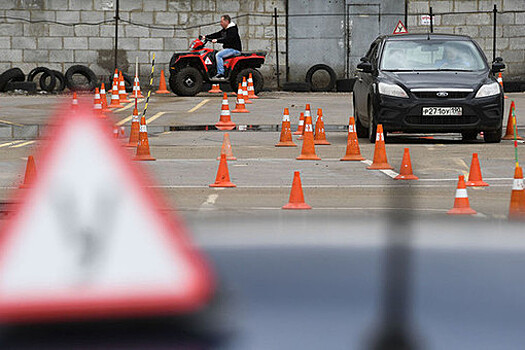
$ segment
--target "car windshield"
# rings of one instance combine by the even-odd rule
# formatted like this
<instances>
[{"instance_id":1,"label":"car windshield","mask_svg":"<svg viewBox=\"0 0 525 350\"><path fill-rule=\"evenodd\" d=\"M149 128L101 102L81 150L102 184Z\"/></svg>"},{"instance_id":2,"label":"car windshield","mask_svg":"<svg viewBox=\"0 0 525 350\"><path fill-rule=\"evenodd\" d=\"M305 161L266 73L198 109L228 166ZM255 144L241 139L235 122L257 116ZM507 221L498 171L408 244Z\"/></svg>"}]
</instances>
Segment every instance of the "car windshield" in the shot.
<instances>
[{"instance_id":1,"label":"car windshield","mask_svg":"<svg viewBox=\"0 0 525 350\"><path fill-rule=\"evenodd\" d=\"M380 67L382 70L397 71L437 71L441 70L462 71L474 71L486 69L486 64L481 54L473 42L461 40L444 40L440 41L436 40L416 40L412 41L404 40L396 40L394 41L387 41L384 48Z\"/></svg>"}]
</instances>

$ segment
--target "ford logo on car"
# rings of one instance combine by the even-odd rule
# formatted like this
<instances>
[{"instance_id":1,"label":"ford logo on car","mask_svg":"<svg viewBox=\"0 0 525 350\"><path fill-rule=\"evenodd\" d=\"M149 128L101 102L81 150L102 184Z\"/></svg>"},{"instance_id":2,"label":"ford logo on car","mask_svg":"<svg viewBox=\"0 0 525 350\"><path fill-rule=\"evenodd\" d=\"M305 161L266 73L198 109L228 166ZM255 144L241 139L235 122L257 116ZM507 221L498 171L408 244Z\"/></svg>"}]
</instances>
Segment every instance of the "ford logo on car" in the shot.
<instances>
[{"instance_id":1,"label":"ford logo on car","mask_svg":"<svg viewBox=\"0 0 525 350\"><path fill-rule=\"evenodd\" d=\"M446 97L448 96L448 92L444 92L444 91L442 92L437 92L436 96L437 95L439 97Z\"/></svg>"}]
</instances>

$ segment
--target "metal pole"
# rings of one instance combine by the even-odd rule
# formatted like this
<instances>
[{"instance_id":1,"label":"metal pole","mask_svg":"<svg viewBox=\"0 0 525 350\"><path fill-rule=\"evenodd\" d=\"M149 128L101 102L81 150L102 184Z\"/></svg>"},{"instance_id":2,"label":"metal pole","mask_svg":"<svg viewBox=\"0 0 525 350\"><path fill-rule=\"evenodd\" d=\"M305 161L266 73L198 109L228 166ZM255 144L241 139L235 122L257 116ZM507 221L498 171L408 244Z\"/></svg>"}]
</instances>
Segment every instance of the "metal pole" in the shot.
<instances>
[{"instance_id":1,"label":"metal pole","mask_svg":"<svg viewBox=\"0 0 525 350\"><path fill-rule=\"evenodd\" d=\"M430 32L433 33L433 9L431 6L429 10L430 20Z\"/></svg>"},{"instance_id":2,"label":"metal pole","mask_svg":"<svg viewBox=\"0 0 525 350\"><path fill-rule=\"evenodd\" d=\"M115 17L114 16L115 22L115 29L114 48L114 68L117 69L118 49L118 31L119 11L119 0L116 0L116 4Z\"/></svg>"},{"instance_id":3,"label":"metal pole","mask_svg":"<svg viewBox=\"0 0 525 350\"><path fill-rule=\"evenodd\" d=\"M285 58L286 72L286 80L288 83L289 79L289 2L290 1L286 0L286 14L285 12L286 20L286 54Z\"/></svg>"},{"instance_id":4,"label":"metal pole","mask_svg":"<svg viewBox=\"0 0 525 350\"><path fill-rule=\"evenodd\" d=\"M498 11L497 10L497 6L498 5L494 4L493 13L493 63L496 59L496 27L497 21L496 16Z\"/></svg>"},{"instance_id":5,"label":"metal pole","mask_svg":"<svg viewBox=\"0 0 525 350\"><path fill-rule=\"evenodd\" d=\"M408 0L405 0L404 15L404 24L406 29L408 30Z\"/></svg>"},{"instance_id":6,"label":"metal pole","mask_svg":"<svg viewBox=\"0 0 525 350\"><path fill-rule=\"evenodd\" d=\"M278 35L278 30L277 19L278 17L277 12L277 8L274 8L274 20L275 40L276 60L276 65L277 65L276 69L277 79L277 85L279 89L280 87L280 79L279 60L279 54Z\"/></svg>"}]
</instances>

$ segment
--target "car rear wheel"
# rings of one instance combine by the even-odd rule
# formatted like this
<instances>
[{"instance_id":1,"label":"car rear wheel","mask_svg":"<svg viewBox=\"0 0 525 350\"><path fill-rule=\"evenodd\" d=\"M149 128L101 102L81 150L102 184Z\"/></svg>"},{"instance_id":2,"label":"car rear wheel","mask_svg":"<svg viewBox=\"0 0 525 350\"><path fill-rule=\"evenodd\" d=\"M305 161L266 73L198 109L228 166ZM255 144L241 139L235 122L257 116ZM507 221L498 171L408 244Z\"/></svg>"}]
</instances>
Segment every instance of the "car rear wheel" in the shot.
<instances>
[{"instance_id":1,"label":"car rear wheel","mask_svg":"<svg viewBox=\"0 0 525 350\"><path fill-rule=\"evenodd\" d=\"M193 67L189 66L181 69L177 72L171 75L170 74L169 84L172 91L178 95L183 96L194 96L200 92L201 92L203 85L203 78L201 72L197 69Z\"/></svg>"},{"instance_id":2,"label":"car rear wheel","mask_svg":"<svg viewBox=\"0 0 525 350\"><path fill-rule=\"evenodd\" d=\"M483 133L484 141L487 143L500 143L502 136L502 128L501 126L495 131L484 131Z\"/></svg>"}]
</instances>

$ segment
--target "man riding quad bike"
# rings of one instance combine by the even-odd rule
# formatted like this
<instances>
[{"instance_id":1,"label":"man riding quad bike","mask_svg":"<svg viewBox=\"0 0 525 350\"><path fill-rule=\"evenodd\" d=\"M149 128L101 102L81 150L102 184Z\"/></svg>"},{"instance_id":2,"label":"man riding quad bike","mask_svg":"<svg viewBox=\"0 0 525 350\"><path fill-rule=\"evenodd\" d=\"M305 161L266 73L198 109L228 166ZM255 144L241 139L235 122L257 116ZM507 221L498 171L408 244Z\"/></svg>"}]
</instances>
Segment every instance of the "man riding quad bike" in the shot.
<instances>
[{"instance_id":1,"label":"man riding quad bike","mask_svg":"<svg viewBox=\"0 0 525 350\"><path fill-rule=\"evenodd\" d=\"M224 61L224 79L212 79L217 74L216 59L217 50L204 47L211 40L200 38L193 41L188 52L184 52L174 53L170 62L170 75L169 82L171 90L176 94L182 96L193 96L202 91L204 82L211 83L230 83L232 91L237 91L238 83L242 82L243 77L248 78L249 74L252 74L254 89L256 94L263 88L264 82L263 75L256 69L261 67L265 60L266 52L262 51L258 52L243 52L238 56L227 58Z\"/></svg>"}]
</instances>

